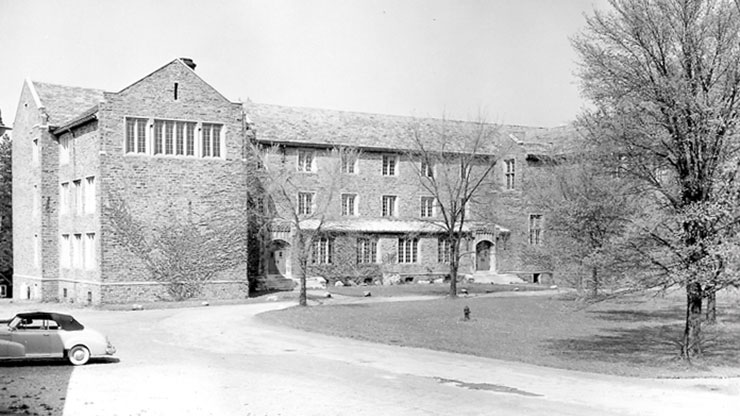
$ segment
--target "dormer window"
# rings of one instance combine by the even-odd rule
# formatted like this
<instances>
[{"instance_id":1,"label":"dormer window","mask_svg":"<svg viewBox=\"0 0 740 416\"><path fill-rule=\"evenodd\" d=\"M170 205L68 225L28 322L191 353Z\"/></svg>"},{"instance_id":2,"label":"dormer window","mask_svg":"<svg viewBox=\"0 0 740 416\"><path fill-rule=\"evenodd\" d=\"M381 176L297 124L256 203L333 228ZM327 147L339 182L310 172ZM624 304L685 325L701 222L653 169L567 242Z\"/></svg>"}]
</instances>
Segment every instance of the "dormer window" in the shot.
<instances>
[{"instance_id":1,"label":"dormer window","mask_svg":"<svg viewBox=\"0 0 740 416\"><path fill-rule=\"evenodd\" d=\"M315 155L313 151L305 150L299 150L298 153L297 170L300 172L313 172L315 169L314 163Z\"/></svg>"}]
</instances>

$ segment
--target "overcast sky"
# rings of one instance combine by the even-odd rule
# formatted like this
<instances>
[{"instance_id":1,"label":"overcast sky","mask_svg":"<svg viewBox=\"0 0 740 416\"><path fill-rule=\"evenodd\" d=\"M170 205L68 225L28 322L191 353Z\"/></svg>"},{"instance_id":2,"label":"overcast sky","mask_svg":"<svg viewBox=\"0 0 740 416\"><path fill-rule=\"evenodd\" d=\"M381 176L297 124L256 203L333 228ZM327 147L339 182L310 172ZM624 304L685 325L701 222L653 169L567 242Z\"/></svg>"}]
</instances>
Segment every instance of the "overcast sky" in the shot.
<instances>
[{"instance_id":1,"label":"overcast sky","mask_svg":"<svg viewBox=\"0 0 740 416\"><path fill-rule=\"evenodd\" d=\"M579 95L574 54L568 38L584 27L584 14L605 6L605 0L289 0L274 1L196 0L94 0L56 1L0 0L0 106L5 124L12 124L24 78L45 82L118 91L175 58L190 57L197 63L196 72L230 100L413 116L476 119L480 112L487 121L532 126L556 126L572 121L584 104Z\"/></svg>"}]
</instances>

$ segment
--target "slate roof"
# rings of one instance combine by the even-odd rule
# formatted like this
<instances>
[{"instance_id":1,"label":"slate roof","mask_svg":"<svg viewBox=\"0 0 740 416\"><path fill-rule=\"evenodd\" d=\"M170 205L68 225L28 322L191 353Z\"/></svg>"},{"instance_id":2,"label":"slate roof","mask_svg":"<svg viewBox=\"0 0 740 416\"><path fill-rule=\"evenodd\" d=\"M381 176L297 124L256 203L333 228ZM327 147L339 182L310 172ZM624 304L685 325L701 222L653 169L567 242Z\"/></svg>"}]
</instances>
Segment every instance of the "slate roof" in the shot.
<instances>
[{"instance_id":1,"label":"slate roof","mask_svg":"<svg viewBox=\"0 0 740 416\"><path fill-rule=\"evenodd\" d=\"M45 111L49 118L48 122L52 126L60 126L76 118L85 113L102 101L104 92L102 90L78 87L74 87L38 82L32 82L32 83L41 103L44 107Z\"/></svg>"},{"instance_id":2,"label":"slate roof","mask_svg":"<svg viewBox=\"0 0 740 416\"><path fill-rule=\"evenodd\" d=\"M416 148L411 137L411 126L418 123L425 137L434 138L445 127L451 136L472 137L481 127L479 123L465 121L410 117L298 107L288 107L268 104L244 103L244 109L249 119L255 126L257 140L265 143L276 142L320 146L325 144L384 150L407 150ZM486 128L496 130L495 138L484 151L495 153L504 138L509 138L521 143L528 135L548 129L517 126L485 124ZM447 147L447 151L465 150Z\"/></svg>"}]
</instances>

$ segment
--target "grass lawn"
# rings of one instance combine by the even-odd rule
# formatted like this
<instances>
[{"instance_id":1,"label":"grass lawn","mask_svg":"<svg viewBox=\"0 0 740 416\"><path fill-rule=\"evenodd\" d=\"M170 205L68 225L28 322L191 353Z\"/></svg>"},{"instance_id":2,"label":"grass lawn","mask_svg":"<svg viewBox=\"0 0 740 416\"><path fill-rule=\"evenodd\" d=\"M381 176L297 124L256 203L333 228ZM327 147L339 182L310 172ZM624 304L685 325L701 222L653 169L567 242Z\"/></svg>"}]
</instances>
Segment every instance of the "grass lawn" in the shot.
<instances>
[{"instance_id":1,"label":"grass lawn","mask_svg":"<svg viewBox=\"0 0 740 416\"><path fill-rule=\"evenodd\" d=\"M740 376L740 310L737 293L719 295L718 324L703 327L706 339L704 356L688 365L677 359L678 341L683 331L684 297L679 293L663 297L632 296L586 306L562 296L539 296L503 297L481 296L408 302L332 304L302 308L296 307L260 315L266 321L310 331L389 344L427 348L575 370L644 377ZM462 320L464 306L471 309L471 321Z\"/></svg>"},{"instance_id":2,"label":"grass lawn","mask_svg":"<svg viewBox=\"0 0 740 416\"><path fill-rule=\"evenodd\" d=\"M365 291L371 292L371 296L392 297L418 295L441 296L445 296L450 292L449 283L443 284L408 284L388 286L356 286L330 287L326 290L333 294L362 297ZM466 289L469 294L483 294L499 292L524 291L539 291L549 289L548 286L527 285L501 284L478 284L458 283L457 288L459 293L461 289Z\"/></svg>"}]
</instances>

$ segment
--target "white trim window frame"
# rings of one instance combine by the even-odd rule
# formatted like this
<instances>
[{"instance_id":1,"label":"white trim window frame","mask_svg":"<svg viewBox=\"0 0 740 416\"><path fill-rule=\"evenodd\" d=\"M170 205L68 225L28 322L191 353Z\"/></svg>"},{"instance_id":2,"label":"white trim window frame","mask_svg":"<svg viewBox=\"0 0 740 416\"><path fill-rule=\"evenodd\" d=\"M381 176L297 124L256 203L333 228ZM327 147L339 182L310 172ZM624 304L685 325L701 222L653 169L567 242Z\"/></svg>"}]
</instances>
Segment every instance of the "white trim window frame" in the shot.
<instances>
[{"instance_id":1,"label":"white trim window frame","mask_svg":"<svg viewBox=\"0 0 740 416\"><path fill-rule=\"evenodd\" d=\"M148 141L149 120L145 118L127 117L125 119L124 148L124 154L149 154L149 139Z\"/></svg>"},{"instance_id":2,"label":"white trim window frame","mask_svg":"<svg viewBox=\"0 0 740 416\"><path fill-rule=\"evenodd\" d=\"M435 198L430 196L422 196L420 200L420 210L421 208L420 217L423 218L431 218L435 216Z\"/></svg>"},{"instance_id":3,"label":"white trim window frame","mask_svg":"<svg viewBox=\"0 0 740 416\"><path fill-rule=\"evenodd\" d=\"M86 233L85 237L84 246L84 268L87 270L94 270L96 265L96 258L95 254L96 250L95 239L95 233Z\"/></svg>"},{"instance_id":4,"label":"white trim window frame","mask_svg":"<svg viewBox=\"0 0 740 416\"><path fill-rule=\"evenodd\" d=\"M404 264L417 263L418 261L418 250L419 238L398 238L398 263L406 263Z\"/></svg>"},{"instance_id":5,"label":"white trim window frame","mask_svg":"<svg viewBox=\"0 0 740 416\"><path fill-rule=\"evenodd\" d=\"M315 151L311 150L299 149L297 153L297 163L296 168L298 172L315 172Z\"/></svg>"},{"instance_id":6,"label":"white trim window frame","mask_svg":"<svg viewBox=\"0 0 740 416\"><path fill-rule=\"evenodd\" d=\"M38 139L33 139L32 144L32 162L34 165L38 165L40 157L39 139L37 138Z\"/></svg>"},{"instance_id":7,"label":"white trim window frame","mask_svg":"<svg viewBox=\"0 0 740 416\"><path fill-rule=\"evenodd\" d=\"M70 211L70 186L69 182L65 182L60 184L60 199L59 197L60 205L60 214L68 214Z\"/></svg>"},{"instance_id":8,"label":"white trim window frame","mask_svg":"<svg viewBox=\"0 0 740 416\"><path fill-rule=\"evenodd\" d=\"M78 215L82 215L84 211L83 210L83 204L84 206L82 191L83 193L82 186L82 181L79 179L73 181L74 191L74 197L75 213Z\"/></svg>"},{"instance_id":9,"label":"white trim window frame","mask_svg":"<svg viewBox=\"0 0 740 416\"><path fill-rule=\"evenodd\" d=\"M65 269L69 269L71 266L71 242L69 234L62 234L60 240L60 268Z\"/></svg>"},{"instance_id":10,"label":"white trim window frame","mask_svg":"<svg viewBox=\"0 0 740 416\"><path fill-rule=\"evenodd\" d=\"M341 165L341 169L342 173L355 175L358 174L358 163L359 157L353 152L342 151L340 155Z\"/></svg>"},{"instance_id":11,"label":"white trim window frame","mask_svg":"<svg viewBox=\"0 0 740 416\"><path fill-rule=\"evenodd\" d=\"M445 237L438 237L438 263L450 264L451 260L451 242L449 238Z\"/></svg>"},{"instance_id":12,"label":"white trim window frame","mask_svg":"<svg viewBox=\"0 0 740 416\"><path fill-rule=\"evenodd\" d=\"M223 138L222 134L224 129L222 124L214 123L208 123L204 122L201 126L201 154L203 158L223 158Z\"/></svg>"},{"instance_id":13,"label":"white trim window frame","mask_svg":"<svg viewBox=\"0 0 740 416\"><path fill-rule=\"evenodd\" d=\"M342 216L357 216L358 202L357 194L350 193L346 193L341 195L342 211Z\"/></svg>"},{"instance_id":14,"label":"white trim window frame","mask_svg":"<svg viewBox=\"0 0 740 416\"><path fill-rule=\"evenodd\" d=\"M382 208L381 217L396 217L398 213L397 207L398 199L396 195L382 195L381 204L382 204Z\"/></svg>"},{"instance_id":15,"label":"white trim window frame","mask_svg":"<svg viewBox=\"0 0 740 416\"><path fill-rule=\"evenodd\" d=\"M313 214L314 210L313 206L315 193L311 192L298 192L297 204L298 214L301 215L309 215Z\"/></svg>"},{"instance_id":16,"label":"white trim window frame","mask_svg":"<svg viewBox=\"0 0 740 416\"><path fill-rule=\"evenodd\" d=\"M321 237L313 240L312 251L312 256L311 256L313 264L333 264L334 237Z\"/></svg>"},{"instance_id":17,"label":"white trim window frame","mask_svg":"<svg viewBox=\"0 0 740 416\"><path fill-rule=\"evenodd\" d=\"M96 185L94 176L89 176L85 178L85 187L84 191L85 195L84 210L85 213L90 214L95 213L96 205Z\"/></svg>"},{"instance_id":18,"label":"white trim window frame","mask_svg":"<svg viewBox=\"0 0 740 416\"><path fill-rule=\"evenodd\" d=\"M510 190L514 190L516 187L516 159L513 158L505 160L505 170L504 174L505 178L505 189Z\"/></svg>"},{"instance_id":19,"label":"white trim window frame","mask_svg":"<svg viewBox=\"0 0 740 416\"><path fill-rule=\"evenodd\" d=\"M398 176L398 155L390 154L382 154L382 167L381 172L383 176Z\"/></svg>"},{"instance_id":20,"label":"white trim window frame","mask_svg":"<svg viewBox=\"0 0 740 416\"><path fill-rule=\"evenodd\" d=\"M541 245L543 241L542 239L543 229L543 214L529 214L529 244L535 246Z\"/></svg>"},{"instance_id":21,"label":"white trim window frame","mask_svg":"<svg viewBox=\"0 0 740 416\"><path fill-rule=\"evenodd\" d=\"M365 237L357 238L357 264L373 264L377 262L377 248L378 244L376 239Z\"/></svg>"},{"instance_id":22,"label":"white trim window frame","mask_svg":"<svg viewBox=\"0 0 740 416\"><path fill-rule=\"evenodd\" d=\"M74 234L72 241L72 268L77 269L81 269L83 261L82 244L82 234Z\"/></svg>"},{"instance_id":23,"label":"white trim window frame","mask_svg":"<svg viewBox=\"0 0 740 416\"><path fill-rule=\"evenodd\" d=\"M69 164L70 160L70 139L69 135L62 135L59 140L60 150L59 155L59 159L60 165L64 165Z\"/></svg>"}]
</instances>

